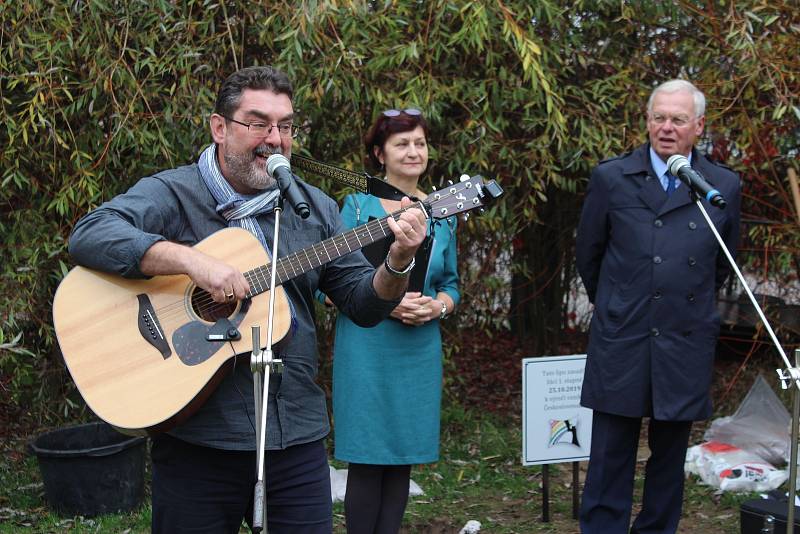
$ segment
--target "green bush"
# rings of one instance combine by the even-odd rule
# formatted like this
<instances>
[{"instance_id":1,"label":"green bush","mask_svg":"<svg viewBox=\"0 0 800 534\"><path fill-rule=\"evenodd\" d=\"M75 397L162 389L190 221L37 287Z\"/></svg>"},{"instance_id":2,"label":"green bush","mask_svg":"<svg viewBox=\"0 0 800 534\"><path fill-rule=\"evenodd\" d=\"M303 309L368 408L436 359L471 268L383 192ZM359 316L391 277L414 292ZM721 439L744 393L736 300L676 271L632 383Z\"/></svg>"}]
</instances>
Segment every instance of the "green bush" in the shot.
<instances>
[{"instance_id":1,"label":"green bush","mask_svg":"<svg viewBox=\"0 0 800 534\"><path fill-rule=\"evenodd\" d=\"M220 80L240 66L271 63L285 70L296 84L295 104L304 127L295 150L350 169L364 169L362 138L373 117L383 108L413 106L423 109L432 126L433 161L424 186L438 185L465 172L498 179L507 195L483 216L462 225L459 236L464 303L457 323L460 328L509 328L530 343L532 355L556 350L567 319L564 306L574 273L571 267L573 233L585 180L591 167L604 157L630 149L644 140L644 102L653 85L671 76L690 76L709 96L709 145L764 196L748 208L763 219L780 223L751 230L752 248L766 251L763 269L792 268L797 248L797 228L783 223L794 213L785 179L786 167L796 165L798 138L798 11L786 0L768 6L754 0L704 8L697 3L519 0L354 1L251 2L103 0L68 2L30 0L0 4L0 100L2 104L0 222L3 240L0 294L0 336L17 340L13 350L0 348L0 379L17 402L54 392L31 384L50 384L65 396L64 380L43 380L63 372L49 314L53 291L71 264L64 250L69 231L80 216L146 174L194 160L209 139L207 121ZM306 178L339 197L348 191L330 181Z\"/></svg>"}]
</instances>

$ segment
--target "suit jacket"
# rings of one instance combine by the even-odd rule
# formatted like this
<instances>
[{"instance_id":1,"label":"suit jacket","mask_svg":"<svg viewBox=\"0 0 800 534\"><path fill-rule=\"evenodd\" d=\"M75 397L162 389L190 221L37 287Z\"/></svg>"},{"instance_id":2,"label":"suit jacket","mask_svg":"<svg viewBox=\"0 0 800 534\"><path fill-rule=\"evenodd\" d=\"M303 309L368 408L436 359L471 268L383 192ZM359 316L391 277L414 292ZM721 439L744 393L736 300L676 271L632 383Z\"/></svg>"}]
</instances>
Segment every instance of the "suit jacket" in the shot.
<instances>
[{"instance_id":1,"label":"suit jacket","mask_svg":"<svg viewBox=\"0 0 800 534\"><path fill-rule=\"evenodd\" d=\"M719 315L716 308L716 291L723 283L729 271L729 264L700 211L688 194L689 188L682 183L669 198L651 167L649 145L645 144L630 153L600 163L592 172L577 232L576 254L578 270L594 308L591 324L581 404L592 409L630 417L652 416L661 420L686 421L708 418L711 414L710 390L716 341L719 331ZM739 236L740 185L738 176L728 168L714 164L694 150L691 165L719 190L729 205L723 211L702 201L726 245L734 256Z\"/></svg>"}]
</instances>

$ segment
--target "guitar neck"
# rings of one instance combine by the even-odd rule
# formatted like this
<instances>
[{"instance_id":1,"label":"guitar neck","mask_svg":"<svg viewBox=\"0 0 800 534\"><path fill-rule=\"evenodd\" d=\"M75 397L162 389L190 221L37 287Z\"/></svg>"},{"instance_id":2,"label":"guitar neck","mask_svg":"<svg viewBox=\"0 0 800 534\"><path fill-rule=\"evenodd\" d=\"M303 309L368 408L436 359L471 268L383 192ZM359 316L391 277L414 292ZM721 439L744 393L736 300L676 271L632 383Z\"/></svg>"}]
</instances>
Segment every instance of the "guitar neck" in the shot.
<instances>
[{"instance_id":1,"label":"guitar neck","mask_svg":"<svg viewBox=\"0 0 800 534\"><path fill-rule=\"evenodd\" d=\"M387 221L390 217L397 220L402 213L408 209L416 207L422 210L428 216L428 211L423 202L418 202L408 207L397 211L382 219L376 219L333 237L279 259L276 266L276 285L280 285L285 282L375 242L389 237L392 233ZM270 289L270 265L268 264L243 273L251 287L247 295L248 298L258 295Z\"/></svg>"}]
</instances>

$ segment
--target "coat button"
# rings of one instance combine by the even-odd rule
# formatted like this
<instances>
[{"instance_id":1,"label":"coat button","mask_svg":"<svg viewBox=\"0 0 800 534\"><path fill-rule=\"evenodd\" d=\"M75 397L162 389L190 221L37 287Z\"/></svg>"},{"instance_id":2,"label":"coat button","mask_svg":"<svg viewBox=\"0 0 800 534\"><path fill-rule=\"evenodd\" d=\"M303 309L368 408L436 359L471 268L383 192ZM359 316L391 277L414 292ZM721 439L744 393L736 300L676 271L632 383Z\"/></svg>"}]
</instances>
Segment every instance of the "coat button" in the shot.
<instances>
[{"instance_id":1,"label":"coat button","mask_svg":"<svg viewBox=\"0 0 800 534\"><path fill-rule=\"evenodd\" d=\"M658 228L660 228L664 225L663 224L662 220L658 219L657 218L654 222L654 226Z\"/></svg>"},{"instance_id":2,"label":"coat button","mask_svg":"<svg viewBox=\"0 0 800 534\"><path fill-rule=\"evenodd\" d=\"M662 259L660 256L656 256L653 258L653 262L656 264L660 264L662 263Z\"/></svg>"},{"instance_id":3,"label":"coat button","mask_svg":"<svg viewBox=\"0 0 800 534\"><path fill-rule=\"evenodd\" d=\"M657 337L661 334L660 333L658 328L652 328L651 330L651 334L653 337Z\"/></svg>"},{"instance_id":4,"label":"coat button","mask_svg":"<svg viewBox=\"0 0 800 534\"><path fill-rule=\"evenodd\" d=\"M686 296L688 297L686 297L689 302L693 302L695 301L695 297L694 294L691 293Z\"/></svg>"},{"instance_id":5,"label":"coat button","mask_svg":"<svg viewBox=\"0 0 800 534\"><path fill-rule=\"evenodd\" d=\"M662 293L659 291L655 291L653 294L652 298L656 300L660 299L662 297Z\"/></svg>"},{"instance_id":6,"label":"coat button","mask_svg":"<svg viewBox=\"0 0 800 534\"><path fill-rule=\"evenodd\" d=\"M689 256L688 261L689 266L693 266L697 263L694 257L690 257Z\"/></svg>"},{"instance_id":7,"label":"coat button","mask_svg":"<svg viewBox=\"0 0 800 534\"><path fill-rule=\"evenodd\" d=\"M698 227L697 226L695 222L692 221L688 223L688 225L689 229L694 230Z\"/></svg>"}]
</instances>

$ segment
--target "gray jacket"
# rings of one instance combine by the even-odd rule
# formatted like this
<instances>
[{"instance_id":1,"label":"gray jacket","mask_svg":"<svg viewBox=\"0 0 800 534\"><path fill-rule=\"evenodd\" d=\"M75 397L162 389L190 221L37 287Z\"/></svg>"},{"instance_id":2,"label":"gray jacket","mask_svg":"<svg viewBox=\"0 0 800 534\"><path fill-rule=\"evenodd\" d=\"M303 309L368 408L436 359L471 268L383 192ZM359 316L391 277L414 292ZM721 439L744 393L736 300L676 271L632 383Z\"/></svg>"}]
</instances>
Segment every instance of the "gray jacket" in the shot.
<instances>
[{"instance_id":1,"label":"gray jacket","mask_svg":"<svg viewBox=\"0 0 800 534\"><path fill-rule=\"evenodd\" d=\"M267 427L267 449L279 449L320 439L329 433L325 394L317 384L318 358L313 294L318 288L329 296L340 310L362 326L374 326L388 315L399 301L384 301L377 296L372 285L374 270L359 252L342 257L288 281L283 286L295 312L296 330L281 346L278 354L286 364L283 375L272 375L270 382ZM78 222L70 236L69 251L77 264L131 278L142 278L139 263L146 250L157 241L166 240L191 246L228 225L215 211L216 203L206 187L196 165L189 165L144 178L126 192L101 205ZM238 364L222 381L198 412L168 433L189 442L228 450L254 450L255 445L252 373L247 365ZM282 211L279 257L310 246L344 231L337 204L318 189L298 180L298 185L309 201L312 216L303 221L290 208ZM274 214L264 214L257 219L270 245L273 233Z\"/></svg>"}]
</instances>

